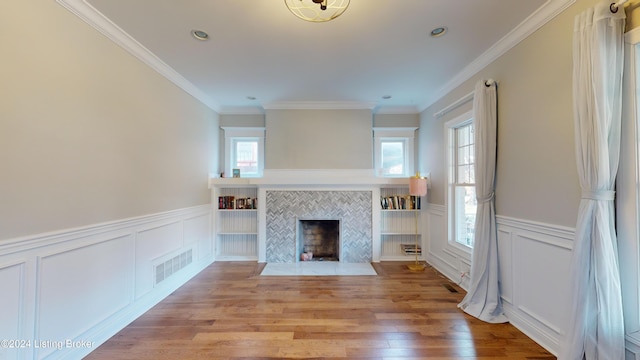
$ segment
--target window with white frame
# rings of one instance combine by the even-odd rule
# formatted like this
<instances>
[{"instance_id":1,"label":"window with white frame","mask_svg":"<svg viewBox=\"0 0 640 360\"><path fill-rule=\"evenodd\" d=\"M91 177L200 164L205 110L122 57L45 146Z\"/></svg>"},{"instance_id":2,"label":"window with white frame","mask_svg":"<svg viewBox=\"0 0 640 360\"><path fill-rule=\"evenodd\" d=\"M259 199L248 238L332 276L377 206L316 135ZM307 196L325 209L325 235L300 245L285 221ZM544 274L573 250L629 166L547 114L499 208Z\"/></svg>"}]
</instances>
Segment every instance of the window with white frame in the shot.
<instances>
[{"instance_id":1,"label":"window with white frame","mask_svg":"<svg viewBox=\"0 0 640 360\"><path fill-rule=\"evenodd\" d=\"M376 174L379 176L392 177L407 177L413 175L414 163L414 135L417 128L413 127L411 128L374 128L374 157Z\"/></svg>"},{"instance_id":2,"label":"window with white frame","mask_svg":"<svg viewBox=\"0 0 640 360\"><path fill-rule=\"evenodd\" d=\"M262 177L264 166L264 128L246 127L223 127L225 134L225 176L229 177L233 176L234 169L238 169L241 177Z\"/></svg>"},{"instance_id":3,"label":"window with white frame","mask_svg":"<svg viewBox=\"0 0 640 360\"><path fill-rule=\"evenodd\" d=\"M475 216L477 204L475 190L475 184L474 163L475 159L474 144L474 130L472 113L469 112L453 120L447 122L446 127L447 134L446 138L448 142L447 148L449 149L447 158L449 171L448 188L448 198L450 243L472 249L474 242Z\"/></svg>"}]
</instances>

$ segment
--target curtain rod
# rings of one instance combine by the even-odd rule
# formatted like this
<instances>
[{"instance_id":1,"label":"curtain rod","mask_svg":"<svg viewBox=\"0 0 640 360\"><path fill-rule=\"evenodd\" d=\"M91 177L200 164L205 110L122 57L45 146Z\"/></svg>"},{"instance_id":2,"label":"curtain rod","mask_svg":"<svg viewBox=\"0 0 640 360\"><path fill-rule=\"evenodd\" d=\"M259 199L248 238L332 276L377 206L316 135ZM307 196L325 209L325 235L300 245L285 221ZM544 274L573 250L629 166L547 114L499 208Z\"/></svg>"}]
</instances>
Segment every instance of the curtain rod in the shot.
<instances>
[{"instance_id":1,"label":"curtain rod","mask_svg":"<svg viewBox=\"0 0 640 360\"><path fill-rule=\"evenodd\" d=\"M449 112L455 109L473 99L474 95L474 91L472 91L452 103L439 111L438 111L433 114L434 118L440 118ZM495 79L490 78L484 81L485 86L489 87L498 82L494 80Z\"/></svg>"},{"instance_id":2,"label":"curtain rod","mask_svg":"<svg viewBox=\"0 0 640 360\"><path fill-rule=\"evenodd\" d=\"M617 13L618 9L625 4L629 0L620 0L618 1L610 4L610 11L613 13Z\"/></svg>"}]
</instances>

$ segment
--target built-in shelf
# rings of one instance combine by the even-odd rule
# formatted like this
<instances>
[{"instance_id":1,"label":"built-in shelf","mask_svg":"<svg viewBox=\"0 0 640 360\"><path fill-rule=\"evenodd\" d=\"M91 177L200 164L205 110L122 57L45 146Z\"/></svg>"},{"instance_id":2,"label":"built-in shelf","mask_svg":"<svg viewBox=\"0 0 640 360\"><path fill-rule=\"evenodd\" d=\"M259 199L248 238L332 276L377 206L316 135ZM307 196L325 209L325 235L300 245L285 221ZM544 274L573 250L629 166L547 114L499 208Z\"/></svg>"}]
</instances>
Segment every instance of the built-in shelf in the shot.
<instances>
[{"instance_id":1,"label":"built-in shelf","mask_svg":"<svg viewBox=\"0 0 640 360\"><path fill-rule=\"evenodd\" d=\"M415 258L415 254L407 254L403 249L403 245L411 244L415 244L417 236L418 248L422 248L422 239L419 229L419 223L420 209L413 208L407 209L380 209L380 234L381 254L380 259L384 261L401 261ZM403 187L385 187L380 189L381 203L382 208L383 198L391 198L406 199L408 196L408 186ZM418 208L421 202L416 201Z\"/></svg>"},{"instance_id":2,"label":"built-in shelf","mask_svg":"<svg viewBox=\"0 0 640 360\"><path fill-rule=\"evenodd\" d=\"M405 261L414 259L415 254L404 254L402 245L415 244L417 235L419 247L424 248L420 227L416 228L416 219L421 217L421 211L412 207L405 209L382 209L380 198L391 196L402 198L405 203L408 196L408 177L398 178L375 177L372 170L265 170L263 178L210 178L209 183L212 190L212 202L214 206L214 232L216 240L216 260L253 260L266 261L266 208L265 210L266 194L270 191L371 191L371 205L373 221L371 230L373 254L372 261ZM257 209L218 209L217 199L221 196L234 196L238 198L257 198Z\"/></svg>"},{"instance_id":3,"label":"built-in shelf","mask_svg":"<svg viewBox=\"0 0 640 360\"><path fill-rule=\"evenodd\" d=\"M216 261L228 261L257 260L258 216L257 209L222 209L218 208L214 210L215 246ZM215 186L212 190L212 202L215 207L220 207L220 198L248 199L246 198L257 199L257 188L250 186L228 186Z\"/></svg>"}]
</instances>

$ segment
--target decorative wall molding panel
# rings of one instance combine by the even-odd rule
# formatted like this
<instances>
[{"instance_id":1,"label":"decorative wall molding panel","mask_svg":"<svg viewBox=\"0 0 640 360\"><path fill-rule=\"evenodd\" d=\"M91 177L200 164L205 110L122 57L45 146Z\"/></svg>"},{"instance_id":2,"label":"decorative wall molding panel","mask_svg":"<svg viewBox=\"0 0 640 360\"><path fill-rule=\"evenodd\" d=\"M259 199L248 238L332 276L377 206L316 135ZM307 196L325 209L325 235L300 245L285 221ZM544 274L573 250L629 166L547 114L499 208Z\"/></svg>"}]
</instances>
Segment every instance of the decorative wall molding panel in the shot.
<instances>
[{"instance_id":1,"label":"decorative wall molding panel","mask_svg":"<svg viewBox=\"0 0 640 360\"><path fill-rule=\"evenodd\" d=\"M498 244L501 270L500 283L505 311L511 323L552 353L557 354L564 334L563 329L567 320L569 266L575 229L549 224L498 216L497 220ZM448 242L447 210L445 206L429 204L425 207L427 214L427 226L426 241L428 245L427 260L436 269L464 288L468 289L468 273L470 266L470 256L452 250Z\"/></svg>"},{"instance_id":2,"label":"decorative wall molding panel","mask_svg":"<svg viewBox=\"0 0 640 360\"><path fill-rule=\"evenodd\" d=\"M195 207L55 232L7 240L0 243L0 287L7 296L0 296L0 339L24 339L22 349L0 348L0 359L37 359L82 358L125 326L175 290L213 261L211 230L211 205L204 205ZM170 276L156 283L156 267L161 261L172 266Z\"/></svg>"}]
</instances>

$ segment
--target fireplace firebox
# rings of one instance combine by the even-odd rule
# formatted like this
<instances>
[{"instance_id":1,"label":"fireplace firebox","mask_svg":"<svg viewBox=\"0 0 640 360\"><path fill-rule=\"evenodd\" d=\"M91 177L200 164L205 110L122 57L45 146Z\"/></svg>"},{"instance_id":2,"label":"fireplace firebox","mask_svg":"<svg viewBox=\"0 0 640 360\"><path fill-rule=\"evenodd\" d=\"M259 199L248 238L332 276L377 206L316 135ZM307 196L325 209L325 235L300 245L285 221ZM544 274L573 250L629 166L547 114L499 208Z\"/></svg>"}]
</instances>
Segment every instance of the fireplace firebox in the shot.
<instances>
[{"instance_id":1,"label":"fireplace firebox","mask_svg":"<svg viewBox=\"0 0 640 360\"><path fill-rule=\"evenodd\" d=\"M340 257L340 220L334 219L298 219L297 242L297 247L298 261L339 261Z\"/></svg>"}]
</instances>

